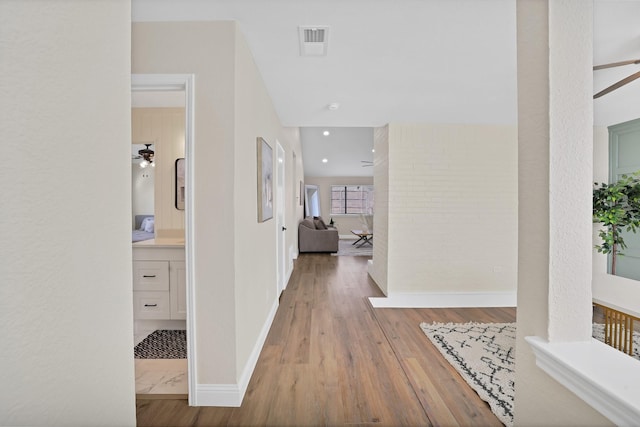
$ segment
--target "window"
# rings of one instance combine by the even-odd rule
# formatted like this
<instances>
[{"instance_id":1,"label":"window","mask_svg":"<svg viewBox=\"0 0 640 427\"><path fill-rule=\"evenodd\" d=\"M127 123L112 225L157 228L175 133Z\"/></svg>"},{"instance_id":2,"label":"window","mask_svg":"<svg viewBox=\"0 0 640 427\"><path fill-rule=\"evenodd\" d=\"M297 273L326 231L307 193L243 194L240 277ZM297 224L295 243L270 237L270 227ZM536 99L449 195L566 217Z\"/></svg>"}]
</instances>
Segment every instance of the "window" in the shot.
<instances>
[{"instance_id":1,"label":"window","mask_svg":"<svg viewBox=\"0 0 640 427\"><path fill-rule=\"evenodd\" d=\"M331 188L331 214L372 214L374 205L374 193L372 185L333 185Z\"/></svg>"}]
</instances>

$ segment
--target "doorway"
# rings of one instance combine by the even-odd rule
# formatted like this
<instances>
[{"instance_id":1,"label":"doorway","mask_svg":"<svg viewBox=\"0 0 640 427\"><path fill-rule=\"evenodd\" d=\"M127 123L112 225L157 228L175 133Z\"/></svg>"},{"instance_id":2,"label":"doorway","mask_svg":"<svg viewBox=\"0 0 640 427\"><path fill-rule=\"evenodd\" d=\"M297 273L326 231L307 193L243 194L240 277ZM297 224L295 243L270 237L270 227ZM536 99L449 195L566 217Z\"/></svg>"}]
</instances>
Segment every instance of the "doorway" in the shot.
<instances>
[{"instance_id":1,"label":"doorway","mask_svg":"<svg viewBox=\"0 0 640 427\"><path fill-rule=\"evenodd\" d=\"M140 261L134 269L134 289L146 286L151 287L147 294L142 291L134 291L134 304L138 304L137 308L151 311L151 316L154 316L153 310L158 310L157 319L164 319L168 317L169 321L182 320L186 330L186 363L187 391L190 405L195 400L196 374L196 366L194 317L193 254L193 238L194 232L192 188L194 180L193 155L194 145L194 94L193 89L194 75L133 74L132 79L132 96L148 96L154 93L170 96L181 92L184 106L184 174L185 192L183 230L180 236L171 234L169 226L165 238L172 239L174 246L169 252L169 260L152 259L149 264ZM166 271L166 282L176 284L164 297L164 282L157 285L151 282L156 279L162 282ZM164 157L164 163L174 164L176 153ZM139 269L156 268L160 273L145 273ZM183 261L172 258L180 251L180 246L182 246ZM145 257L154 258L148 255L150 248L138 248ZM170 206L174 209L174 195L162 195L171 201ZM143 299L157 296L156 300L148 301ZM156 239L161 237L156 231ZM168 166L172 172L174 166ZM157 160L161 160L159 152ZM139 272L140 279L135 276Z\"/></svg>"},{"instance_id":2,"label":"doorway","mask_svg":"<svg viewBox=\"0 0 640 427\"><path fill-rule=\"evenodd\" d=\"M305 185L305 195L304 199L305 205L305 216L321 216L320 200L319 187L316 185Z\"/></svg>"},{"instance_id":3,"label":"doorway","mask_svg":"<svg viewBox=\"0 0 640 427\"><path fill-rule=\"evenodd\" d=\"M277 175L276 182L277 218L277 263L277 294L279 297L286 286L286 223L285 208L286 204L285 199L286 195L285 186L285 152L280 143L276 140L276 156L277 160L276 171Z\"/></svg>"}]
</instances>

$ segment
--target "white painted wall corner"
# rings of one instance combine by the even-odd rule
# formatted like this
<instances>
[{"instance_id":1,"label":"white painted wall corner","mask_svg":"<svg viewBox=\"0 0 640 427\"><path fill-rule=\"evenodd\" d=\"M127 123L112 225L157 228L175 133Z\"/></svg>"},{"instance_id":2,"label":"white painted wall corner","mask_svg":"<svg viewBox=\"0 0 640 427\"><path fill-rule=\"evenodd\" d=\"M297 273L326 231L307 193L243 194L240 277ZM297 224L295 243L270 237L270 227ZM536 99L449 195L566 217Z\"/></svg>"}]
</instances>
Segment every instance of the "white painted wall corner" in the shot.
<instances>
[{"instance_id":1,"label":"white painted wall corner","mask_svg":"<svg viewBox=\"0 0 640 427\"><path fill-rule=\"evenodd\" d=\"M195 395L192 400L194 406L240 407L246 391L252 374L254 370L265 341L276 314L278 306L278 301L276 298L259 335L253 350L244 368L237 384L196 384L195 391Z\"/></svg>"}]
</instances>

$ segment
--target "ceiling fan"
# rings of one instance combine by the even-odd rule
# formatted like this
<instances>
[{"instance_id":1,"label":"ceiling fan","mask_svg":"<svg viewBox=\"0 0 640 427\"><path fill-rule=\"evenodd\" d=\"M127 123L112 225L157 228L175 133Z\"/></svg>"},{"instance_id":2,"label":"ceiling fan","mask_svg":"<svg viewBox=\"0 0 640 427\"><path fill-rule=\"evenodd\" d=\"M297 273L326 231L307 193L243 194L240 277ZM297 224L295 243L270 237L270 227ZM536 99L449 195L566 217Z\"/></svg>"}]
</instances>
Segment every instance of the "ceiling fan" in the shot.
<instances>
[{"instance_id":1,"label":"ceiling fan","mask_svg":"<svg viewBox=\"0 0 640 427\"><path fill-rule=\"evenodd\" d=\"M597 93L592 98L596 99L613 91L639 78L640 78L640 71L639 71L619 81ZM631 60L612 63L595 66L593 68L594 71L603 69L610 68L627 65L636 64L640 64L640 59L636 60Z\"/></svg>"},{"instance_id":2,"label":"ceiling fan","mask_svg":"<svg viewBox=\"0 0 640 427\"><path fill-rule=\"evenodd\" d=\"M361 160L361 163L364 163L360 166L365 167L369 167L373 166L373 161L371 161Z\"/></svg>"},{"instance_id":3,"label":"ceiling fan","mask_svg":"<svg viewBox=\"0 0 640 427\"><path fill-rule=\"evenodd\" d=\"M150 165L150 166L155 167L154 158L155 152L150 149L151 143L145 143L145 148L139 150L137 156L132 156L132 160L142 159L142 162L140 163L140 167L145 168Z\"/></svg>"}]
</instances>

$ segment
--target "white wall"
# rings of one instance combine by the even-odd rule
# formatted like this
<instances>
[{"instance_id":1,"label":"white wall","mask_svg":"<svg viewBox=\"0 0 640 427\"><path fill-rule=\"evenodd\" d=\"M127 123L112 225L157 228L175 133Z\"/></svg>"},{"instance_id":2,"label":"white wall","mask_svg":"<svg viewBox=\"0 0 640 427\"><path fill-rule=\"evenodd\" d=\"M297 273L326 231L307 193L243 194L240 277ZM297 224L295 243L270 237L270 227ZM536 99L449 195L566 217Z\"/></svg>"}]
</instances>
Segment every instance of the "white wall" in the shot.
<instances>
[{"instance_id":1,"label":"white wall","mask_svg":"<svg viewBox=\"0 0 640 427\"><path fill-rule=\"evenodd\" d=\"M237 362L238 379L248 381L248 377L242 378L249 363L258 354L253 354L264 327L277 304L277 261L276 236L278 232L275 208L273 218L263 223L257 222L257 136L263 137L272 148L275 172L276 144L280 144L285 151L285 161L292 160L294 150L300 153L300 141L296 132L284 131L268 93L239 27L235 25L235 126L234 203L235 225L235 286ZM295 203L293 196L298 189L285 173L285 217ZM288 234L292 234L294 220L285 218Z\"/></svg>"},{"instance_id":2,"label":"white wall","mask_svg":"<svg viewBox=\"0 0 640 427\"><path fill-rule=\"evenodd\" d=\"M387 284L388 266L388 247L389 239L388 235L389 217L389 130L387 126L374 129L374 146L375 150L374 161L374 180L375 212L374 219L375 241L372 264L368 267L368 272L381 290L386 296L388 293Z\"/></svg>"},{"instance_id":3,"label":"white wall","mask_svg":"<svg viewBox=\"0 0 640 427\"><path fill-rule=\"evenodd\" d=\"M517 153L516 127L512 126L466 125L410 125L390 124L388 146L388 278L387 289L388 293L463 292L515 292L517 264ZM374 254L374 265L378 262Z\"/></svg>"},{"instance_id":4,"label":"white wall","mask_svg":"<svg viewBox=\"0 0 640 427\"><path fill-rule=\"evenodd\" d=\"M293 259L298 257L298 224L304 216L304 207L303 205L304 195L300 196L300 182L304 183L304 174L302 150L301 144L300 129L296 127L286 127L282 129L281 137L282 141L286 141L286 146L290 148L290 153L287 149L286 172L286 180L290 186L292 193L287 189L288 198L292 201L287 203L286 225L287 229L286 238L287 252L289 259L288 263L289 275L293 268Z\"/></svg>"},{"instance_id":5,"label":"white wall","mask_svg":"<svg viewBox=\"0 0 640 427\"><path fill-rule=\"evenodd\" d=\"M232 22L174 22L170 23L134 23L132 27L132 73L195 74L195 119L194 166L195 186L193 190L195 233L193 254L195 267L193 274L196 303L197 382L207 384L232 384L236 382L235 324L234 217L233 173L234 155L233 143L234 131L234 26Z\"/></svg>"},{"instance_id":6,"label":"white wall","mask_svg":"<svg viewBox=\"0 0 640 427\"><path fill-rule=\"evenodd\" d=\"M0 425L135 426L135 409L130 222L131 209L130 132L130 6L128 1L81 2L74 0L60 0L56 1L0 1L0 131L3 153L0 157L0 176L5 184L0 212L0 284L0 317L3 344L0 348ZM99 153L88 161L87 152Z\"/></svg>"},{"instance_id":7,"label":"white wall","mask_svg":"<svg viewBox=\"0 0 640 427\"><path fill-rule=\"evenodd\" d=\"M299 135L296 129L283 129L280 123L242 35L235 22L173 22L169 23L134 23L133 28L133 73L191 73L195 74L194 213L194 280L198 395L197 404L208 404L231 389L231 395L248 379L263 336L277 303L276 288L276 220L257 223L257 137L262 136L275 148L276 139L283 145L293 175L302 176ZM287 228L291 231L300 211L294 204L293 181L287 177ZM298 153L298 165L293 164L293 151ZM288 233L286 240L290 245L295 233Z\"/></svg>"}]
</instances>

